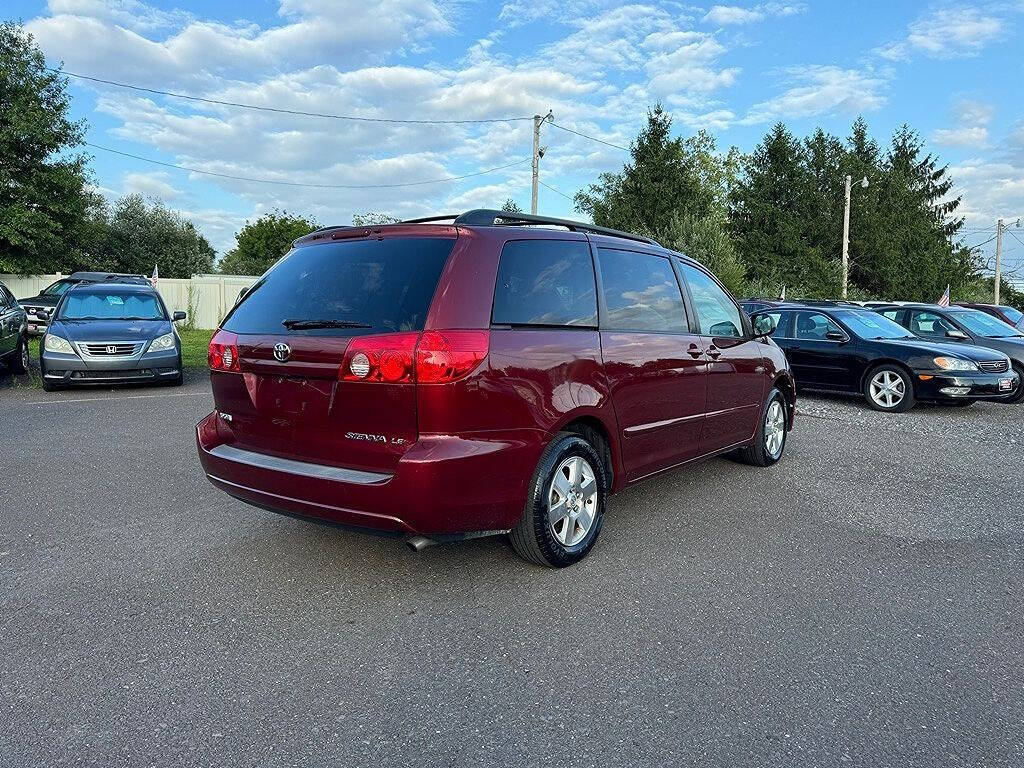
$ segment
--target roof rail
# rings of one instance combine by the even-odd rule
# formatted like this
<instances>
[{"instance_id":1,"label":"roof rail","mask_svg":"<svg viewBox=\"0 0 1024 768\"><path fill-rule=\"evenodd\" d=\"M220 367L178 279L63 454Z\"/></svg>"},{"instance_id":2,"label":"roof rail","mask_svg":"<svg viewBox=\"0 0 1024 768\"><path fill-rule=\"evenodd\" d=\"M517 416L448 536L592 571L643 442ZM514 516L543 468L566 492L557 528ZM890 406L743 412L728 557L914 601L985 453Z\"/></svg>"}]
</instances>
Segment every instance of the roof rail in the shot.
<instances>
[{"instance_id":1,"label":"roof rail","mask_svg":"<svg viewBox=\"0 0 1024 768\"><path fill-rule=\"evenodd\" d=\"M565 227L570 231L606 235L645 243L661 247L655 240L635 234L582 222L537 215L489 209L476 209L465 212L454 219L455 225L480 226L502 226L526 224L545 224Z\"/></svg>"},{"instance_id":2,"label":"roof rail","mask_svg":"<svg viewBox=\"0 0 1024 768\"><path fill-rule=\"evenodd\" d=\"M404 220L400 223L407 224L430 223L434 222L449 220L454 220L458 218L460 214L451 214L449 215L440 215Z\"/></svg>"}]
</instances>

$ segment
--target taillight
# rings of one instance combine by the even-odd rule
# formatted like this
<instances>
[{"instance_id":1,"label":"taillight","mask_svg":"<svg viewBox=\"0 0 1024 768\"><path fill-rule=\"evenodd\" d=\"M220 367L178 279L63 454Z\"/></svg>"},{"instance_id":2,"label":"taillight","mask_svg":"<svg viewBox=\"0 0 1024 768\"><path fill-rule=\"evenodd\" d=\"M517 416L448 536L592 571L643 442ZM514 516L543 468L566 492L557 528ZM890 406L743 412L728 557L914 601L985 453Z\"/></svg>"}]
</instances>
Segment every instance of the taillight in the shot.
<instances>
[{"instance_id":1,"label":"taillight","mask_svg":"<svg viewBox=\"0 0 1024 768\"><path fill-rule=\"evenodd\" d=\"M208 362L211 370L229 372L240 372L239 357L236 334L222 330L218 330L211 340L208 353Z\"/></svg>"},{"instance_id":2,"label":"taillight","mask_svg":"<svg viewBox=\"0 0 1024 768\"><path fill-rule=\"evenodd\" d=\"M445 331L427 331L422 334L416 351L416 378L419 383L443 383L457 380L466 376L476 369L483 359L487 356L489 345L489 332L477 330L447 330Z\"/></svg>"},{"instance_id":3,"label":"taillight","mask_svg":"<svg viewBox=\"0 0 1024 768\"><path fill-rule=\"evenodd\" d=\"M419 333L395 333L370 336L356 337L350 341L338 374L339 381L349 381L400 383L413 383L414 353Z\"/></svg>"},{"instance_id":4,"label":"taillight","mask_svg":"<svg viewBox=\"0 0 1024 768\"><path fill-rule=\"evenodd\" d=\"M352 338L338 373L339 381L399 383L444 383L454 381L469 375L487 355L489 346L489 332L476 330L450 330L419 333L384 334Z\"/></svg>"}]
</instances>

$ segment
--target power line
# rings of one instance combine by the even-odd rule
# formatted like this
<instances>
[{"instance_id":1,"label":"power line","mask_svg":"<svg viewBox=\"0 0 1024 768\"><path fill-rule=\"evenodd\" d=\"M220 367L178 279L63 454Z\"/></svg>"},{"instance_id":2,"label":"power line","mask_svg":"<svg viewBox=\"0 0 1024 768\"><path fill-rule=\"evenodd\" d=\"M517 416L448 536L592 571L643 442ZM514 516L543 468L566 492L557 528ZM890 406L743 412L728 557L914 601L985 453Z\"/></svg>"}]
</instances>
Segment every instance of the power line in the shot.
<instances>
[{"instance_id":1,"label":"power line","mask_svg":"<svg viewBox=\"0 0 1024 768\"><path fill-rule=\"evenodd\" d=\"M563 126L551 121L550 125L563 131L591 140L620 150L629 152L631 149L594 137Z\"/></svg>"},{"instance_id":2,"label":"power line","mask_svg":"<svg viewBox=\"0 0 1024 768\"><path fill-rule=\"evenodd\" d=\"M46 68L50 71L80 79L150 94L165 96L209 104L282 114L304 116L357 122L428 125L443 124L480 124L503 123L532 120L532 117L518 117L479 119L402 119L380 118L313 112L265 106L208 98L144 87L52 68Z\"/></svg>"},{"instance_id":3,"label":"power line","mask_svg":"<svg viewBox=\"0 0 1024 768\"><path fill-rule=\"evenodd\" d=\"M379 189L408 187L455 181L477 176L485 175L529 162L528 157L505 165L467 174L439 179L387 184L349 185L305 183L265 179L212 172L178 165L140 156L87 142L83 142L88 146L107 152L149 163L188 172L227 179L257 183L323 189Z\"/></svg>"},{"instance_id":4,"label":"power line","mask_svg":"<svg viewBox=\"0 0 1024 768\"><path fill-rule=\"evenodd\" d=\"M542 181L539 181L540 184L549 190L569 200L573 200L573 197L564 193L557 189Z\"/></svg>"},{"instance_id":5,"label":"power line","mask_svg":"<svg viewBox=\"0 0 1024 768\"><path fill-rule=\"evenodd\" d=\"M991 242L998 237L994 235L988 239L978 244L972 245L967 247L972 250L978 248L987 244Z\"/></svg>"}]
</instances>

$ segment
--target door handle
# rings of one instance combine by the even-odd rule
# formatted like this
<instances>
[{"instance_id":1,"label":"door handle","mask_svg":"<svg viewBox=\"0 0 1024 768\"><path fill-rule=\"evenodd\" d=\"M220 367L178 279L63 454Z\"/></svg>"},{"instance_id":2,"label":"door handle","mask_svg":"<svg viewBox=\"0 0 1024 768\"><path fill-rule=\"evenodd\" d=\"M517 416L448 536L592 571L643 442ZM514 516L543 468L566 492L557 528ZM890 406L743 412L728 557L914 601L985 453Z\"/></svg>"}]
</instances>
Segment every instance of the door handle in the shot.
<instances>
[{"instance_id":1,"label":"door handle","mask_svg":"<svg viewBox=\"0 0 1024 768\"><path fill-rule=\"evenodd\" d=\"M688 354L692 357L697 358L701 357L704 353L700 346L694 343L690 343L688 350Z\"/></svg>"},{"instance_id":2,"label":"door handle","mask_svg":"<svg viewBox=\"0 0 1024 768\"><path fill-rule=\"evenodd\" d=\"M721 356L722 352L716 346L712 345L708 349L706 353L712 360L717 360Z\"/></svg>"}]
</instances>

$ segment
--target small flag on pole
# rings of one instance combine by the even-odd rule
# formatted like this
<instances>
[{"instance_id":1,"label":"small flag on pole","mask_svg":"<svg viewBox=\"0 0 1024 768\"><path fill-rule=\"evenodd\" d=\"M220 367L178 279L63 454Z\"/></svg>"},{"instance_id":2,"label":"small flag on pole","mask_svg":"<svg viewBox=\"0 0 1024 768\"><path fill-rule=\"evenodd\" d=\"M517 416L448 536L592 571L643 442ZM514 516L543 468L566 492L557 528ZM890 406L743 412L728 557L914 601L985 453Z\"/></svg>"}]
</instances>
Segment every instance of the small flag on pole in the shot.
<instances>
[{"instance_id":1,"label":"small flag on pole","mask_svg":"<svg viewBox=\"0 0 1024 768\"><path fill-rule=\"evenodd\" d=\"M947 287L944 293L937 302L936 302L938 306L945 307L950 307L950 287L947 283Z\"/></svg>"},{"instance_id":2,"label":"small flag on pole","mask_svg":"<svg viewBox=\"0 0 1024 768\"><path fill-rule=\"evenodd\" d=\"M158 284L159 274L158 269L158 265L159 264L155 263L153 272L150 281L153 287L156 288Z\"/></svg>"},{"instance_id":3,"label":"small flag on pole","mask_svg":"<svg viewBox=\"0 0 1024 768\"><path fill-rule=\"evenodd\" d=\"M779 298L780 301L785 301L786 299L786 288L785 284L783 284L781 290Z\"/></svg>"}]
</instances>

